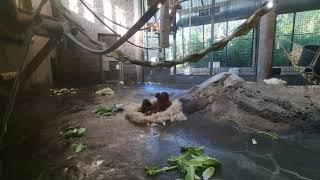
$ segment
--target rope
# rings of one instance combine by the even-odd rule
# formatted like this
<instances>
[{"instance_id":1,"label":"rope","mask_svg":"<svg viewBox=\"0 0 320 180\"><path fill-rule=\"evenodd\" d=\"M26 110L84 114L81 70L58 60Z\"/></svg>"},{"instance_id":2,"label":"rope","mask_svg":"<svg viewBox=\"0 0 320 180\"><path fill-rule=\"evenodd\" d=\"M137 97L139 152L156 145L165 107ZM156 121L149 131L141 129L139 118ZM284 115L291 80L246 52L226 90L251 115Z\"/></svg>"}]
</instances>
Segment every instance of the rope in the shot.
<instances>
[{"instance_id":1,"label":"rope","mask_svg":"<svg viewBox=\"0 0 320 180\"><path fill-rule=\"evenodd\" d=\"M84 1L85 0L80 0L80 1L85 7L86 8L97 18L100 23L101 23L106 27L114 34L120 37L121 37L118 33L105 23L96 13L91 6ZM142 47L144 46L137 45L134 43L128 40L127 41L128 43L134 46L142 49L151 50L157 50L160 48L156 48Z\"/></svg>"},{"instance_id":2,"label":"rope","mask_svg":"<svg viewBox=\"0 0 320 180\"><path fill-rule=\"evenodd\" d=\"M113 49L110 52L110 49L104 50L94 50L86 46L80 42L70 33L66 33L67 37L78 45L93 53L100 55L109 54L115 58L122 62L134 64L146 67L172 67L179 64L183 64L189 62L193 63L199 61L210 52L218 51L222 49L233 39L237 37L243 36L249 33L252 28L258 23L262 16L263 16L273 8L268 6L266 2L263 2L258 8L250 17L237 28L235 29L224 38L197 52L190 54L183 58L177 60L169 61L158 61L160 62L143 61L129 57L119 50Z\"/></svg>"},{"instance_id":3,"label":"rope","mask_svg":"<svg viewBox=\"0 0 320 180\"><path fill-rule=\"evenodd\" d=\"M114 21L100 13L94 10L94 9L89 3L84 0L82 1L87 5L92 9L93 9L93 11L97 14L98 14L105 19L114 24L125 29L129 30L130 28L123 25ZM152 27L145 27L147 28L142 28L138 30L141 31L142 31L150 29Z\"/></svg>"},{"instance_id":4,"label":"rope","mask_svg":"<svg viewBox=\"0 0 320 180\"><path fill-rule=\"evenodd\" d=\"M27 58L31 43L33 35L33 28L32 28L34 21L38 16L39 15L41 10L48 0L42 0L33 15L31 23L28 25L28 29L26 33L25 46L26 47L23 58L23 62L21 66L20 67L18 74L15 79L11 90L9 96L9 102L6 109L3 120L1 124L0 135L0 139L1 141L3 137L7 131L7 124L12 114L15 103L16 97L21 85L21 76L20 76L23 71L24 70L27 63Z\"/></svg>"},{"instance_id":5,"label":"rope","mask_svg":"<svg viewBox=\"0 0 320 180\"><path fill-rule=\"evenodd\" d=\"M312 84L320 85L320 74L319 76L316 72L315 74L313 67L302 67L298 65L297 64L295 61L295 56L294 56L296 52L293 51L290 53L286 50L282 43L280 45L282 50L283 50L285 54L288 58L296 72L302 76L304 78L310 82L314 83ZM279 38L282 40L290 43L294 45L300 49L302 53L303 46L296 43L291 42L291 41L286 40ZM318 55L317 53L316 57ZM309 71L306 71L307 70Z\"/></svg>"}]
</instances>

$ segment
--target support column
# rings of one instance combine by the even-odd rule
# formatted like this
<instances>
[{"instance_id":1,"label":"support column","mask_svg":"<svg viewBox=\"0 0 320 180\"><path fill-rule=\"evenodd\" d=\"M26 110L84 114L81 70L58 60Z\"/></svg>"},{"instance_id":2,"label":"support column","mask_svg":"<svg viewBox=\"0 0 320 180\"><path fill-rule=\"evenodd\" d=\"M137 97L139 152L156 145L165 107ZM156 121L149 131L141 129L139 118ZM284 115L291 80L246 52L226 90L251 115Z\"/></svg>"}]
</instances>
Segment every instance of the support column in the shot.
<instances>
[{"instance_id":1,"label":"support column","mask_svg":"<svg viewBox=\"0 0 320 180\"><path fill-rule=\"evenodd\" d=\"M169 47L170 46L169 42L170 24L169 7L169 1L166 1L162 6L160 10L160 47L165 48Z\"/></svg>"},{"instance_id":2,"label":"support column","mask_svg":"<svg viewBox=\"0 0 320 180\"><path fill-rule=\"evenodd\" d=\"M142 0L134 0L134 17L135 23L142 15ZM144 68L141 66L136 65L137 82L143 82L144 80ZM136 44L143 44L143 34L141 30L134 35L134 40ZM143 62L144 58L144 53L142 49L135 48L135 54L136 58L141 59Z\"/></svg>"},{"instance_id":3,"label":"support column","mask_svg":"<svg viewBox=\"0 0 320 180\"><path fill-rule=\"evenodd\" d=\"M211 9L210 13L212 13L211 16L211 37L210 44L213 44L215 40L214 38L215 34L214 30L215 16L215 0L212 0L211 3ZM212 76L214 72L213 71L213 53L211 53L211 55L212 59L210 59L209 66L209 75Z\"/></svg>"},{"instance_id":4,"label":"support column","mask_svg":"<svg viewBox=\"0 0 320 180\"><path fill-rule=\"evenodd\" d=\"M172 15L171 19L172 17L172 21L173 37L173 42L172 46L173 60L176 61L177 59L177 44L176 37L178 28L176 24L176 18L177 14L176 12L170 15ZM171 68L170 73L172 75L176 75L176 66L175 66ZM179 3L179 1L177 0L173 2L175 3L173 4Z\"/></svg>"},{"instance_id":5,"label":"support column","mask_svg":"<svg viewBox=\"0 0 320 180\"><path fill-rule=\"evenodd\" d=\"M260 82L268 78L271 73L272 67L273 49L274 45L275 29L276 17L275 6L274 9L267 14L261 18L259 32L258 30L259 36L258 52L257 69L257 81Z\"/></svg>"},{"instance_id":6,"label":"support column","mask_svg":"<svg viewBox=\"0 0 320 180\"><path fill-rule=\"evenodd\" d=\"M173 35L173 42L172 49L173 53L172 51L173 55L173 59L174 61L177 60L177 51L176 36L176 30ZM175 66L171 68L170 74L172 75L176 75L176 66Z\"/></svg>"}]
</instances>

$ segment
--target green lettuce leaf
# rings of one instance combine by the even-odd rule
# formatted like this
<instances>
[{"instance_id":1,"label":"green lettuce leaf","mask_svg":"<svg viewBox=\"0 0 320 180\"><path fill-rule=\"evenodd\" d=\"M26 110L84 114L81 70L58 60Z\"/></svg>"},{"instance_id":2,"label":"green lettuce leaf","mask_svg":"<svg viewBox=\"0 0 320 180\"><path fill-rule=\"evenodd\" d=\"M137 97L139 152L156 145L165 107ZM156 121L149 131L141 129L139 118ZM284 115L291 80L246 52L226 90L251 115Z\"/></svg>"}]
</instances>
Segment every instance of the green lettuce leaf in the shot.
<instances>
[{"instance_id":1,"label":"green lettuce leaf","mask_svg":"<svg viewBox=\"0 0 320 180\"><path fill-rule=\"evenodd\" d=\"M209 180L212 176L214 174L215 168L214 167L210 167L206 169L202 174L203 179L205 180Z\"/></svg>"}]
</instances>

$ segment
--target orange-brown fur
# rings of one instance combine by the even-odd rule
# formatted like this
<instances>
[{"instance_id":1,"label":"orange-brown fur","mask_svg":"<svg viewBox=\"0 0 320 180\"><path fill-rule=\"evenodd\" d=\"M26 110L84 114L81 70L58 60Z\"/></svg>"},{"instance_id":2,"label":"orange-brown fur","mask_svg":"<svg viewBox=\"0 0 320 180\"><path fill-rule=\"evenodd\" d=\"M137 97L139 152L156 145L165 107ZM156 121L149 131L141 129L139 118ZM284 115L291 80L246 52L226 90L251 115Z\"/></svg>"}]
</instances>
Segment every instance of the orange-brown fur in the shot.
<instances>
[{"instance_id":1,"label":"orange-brown fur","mask_svg":"<svg viewBox=\"0 0 320 180\"><path fill-rule=\"evenodd\" d=\"M172 102L170 101L169 94L166 92L161 92L163 93L158 93L154 96L158 99L156 101L151 104L149 100L146 99L144 100L143 101L139 111L140 112L144 113L145 115L149 115L160 112L167 110L167 108L171 106Z\"/></svg>"}]
</instances>

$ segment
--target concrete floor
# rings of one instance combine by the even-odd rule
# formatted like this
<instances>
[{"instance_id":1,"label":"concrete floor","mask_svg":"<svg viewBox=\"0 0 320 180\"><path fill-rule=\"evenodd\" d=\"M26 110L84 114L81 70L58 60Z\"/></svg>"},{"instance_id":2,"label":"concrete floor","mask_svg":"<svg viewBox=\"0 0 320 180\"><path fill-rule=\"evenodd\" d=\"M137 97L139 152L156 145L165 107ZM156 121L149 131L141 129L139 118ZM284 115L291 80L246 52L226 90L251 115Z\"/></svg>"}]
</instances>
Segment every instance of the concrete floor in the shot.
<instances>
[{"instance_id":1,"label":"concrete floor","mask_svg":"<svg viewBox=\"0 0 320 180\"><path fill-rule=\"evenodd\" d=\"M205 146L206 153L219 159L223 165L217 172L214 179L234 180L275 179L283 180L304 179L301 176L316 180L320 178L319 166L320 134L282 134L287 139L274 141L267 137L253 133L244 132L233 127L232 123L228 122L214 121L214 117L209 117L200 111L188 116L188 121L178 122L164 126L150 126L142 127L129 123L125 118L125 113L119 113L111 117L101 117L91 113L101 104L113 105L115 103L122 103L126 105L131 102L140 102L142 98L151 98L157 91L168 91L174 99L179 97L190 87L186 86L141 85L128 88L117 88L115 98L95 97L93 88L83 88L74 96L52 96L35 94L32 98L21 98L17 107L16 116L9 126L8 143L6 149L7 179L12 180L48 179L52 180L75 179L127 179L131 180L140 179L155 179L172 180L182 178L178 173L168 173L155 177L150 177L144 174L144 166L149 165L166 166L168 157L178 154L181 146ZM87 134L83 141L89 148L81 153L75 154L70 147L72 142L65 140L60 133L70 127L87 127ZM251 143L252 137L258 141L257 146Z\"/></svg>"}]
</instances>

